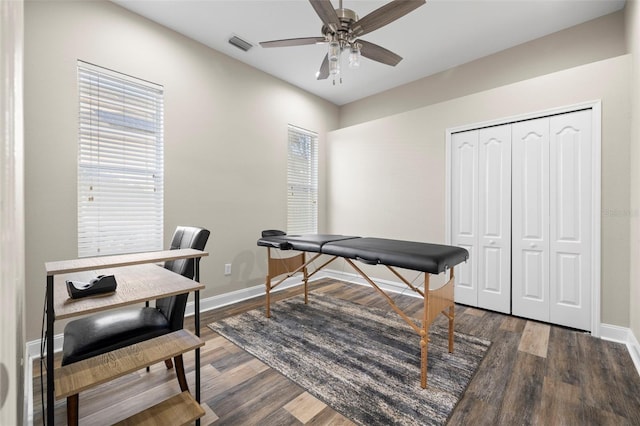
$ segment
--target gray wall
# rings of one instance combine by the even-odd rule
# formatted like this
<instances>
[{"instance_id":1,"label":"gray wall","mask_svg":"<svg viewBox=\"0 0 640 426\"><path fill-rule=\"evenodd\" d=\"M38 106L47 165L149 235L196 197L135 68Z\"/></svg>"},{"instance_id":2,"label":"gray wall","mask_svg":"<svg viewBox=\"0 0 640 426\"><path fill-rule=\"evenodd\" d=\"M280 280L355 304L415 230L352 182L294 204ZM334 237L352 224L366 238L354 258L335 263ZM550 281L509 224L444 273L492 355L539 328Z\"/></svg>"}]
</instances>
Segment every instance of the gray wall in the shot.
<instances>
[{"instance_id":1,"label":"gray wall","mask_svg":"<svg viewBox=\"0 0 640 426\"><path fill-rule=\"evenodd\" d=\"M340 110L340 128L345 127L474 93L561 70L627 53L625 44L624 11L616 12L482 58L391 90L342 106Z\"/></svg>"},{"instance_id":2,"label":"gray wall","mask_svg":"<svg viewBox=\"0 0 640 426\"><path fill-rule=\"evenodd\" d=\"M25 4L25 77L26 263L27 341L39 338L45 279L44 262L77 257L77 103L76 60L80 59L164 85L165 91L165 240L167 245L176 225L185 224L204 226L213 232L207 248L211 256L202 262L202 277L207 289L200 294L202 298L263 283L266 272L266 256L255 243L261 229L286 227L286 148L288 123L317 131L320 139L321 173L324 177L324 146L327 132L338 125L338 107L129 12L113 3L98 1L48 2L30 1ZM233 274L229 277L223 275L225 263L233 263ZM320 210L321 228L326 214ZM321 180L321 202L324 196L324 184ZM58 324L56 333L63 331Z\"/></svg>"},{"instance_id":3,"label":"gray wall","mask_svg":"<svg viewBox=\"0 0 640 426\"><path fill-rule=\"evenodd\" d=\"M331 132L329 138L327 162L328 190L328 228L329 232L439 242L445 243L445 132L447 128L476 123L598 99L602 99L602 227L601 322L622 326L629 326L629 176L629 124L631 72L631 55L617 57L576 67L427 106Z\"/></svg>"}]
</instances>

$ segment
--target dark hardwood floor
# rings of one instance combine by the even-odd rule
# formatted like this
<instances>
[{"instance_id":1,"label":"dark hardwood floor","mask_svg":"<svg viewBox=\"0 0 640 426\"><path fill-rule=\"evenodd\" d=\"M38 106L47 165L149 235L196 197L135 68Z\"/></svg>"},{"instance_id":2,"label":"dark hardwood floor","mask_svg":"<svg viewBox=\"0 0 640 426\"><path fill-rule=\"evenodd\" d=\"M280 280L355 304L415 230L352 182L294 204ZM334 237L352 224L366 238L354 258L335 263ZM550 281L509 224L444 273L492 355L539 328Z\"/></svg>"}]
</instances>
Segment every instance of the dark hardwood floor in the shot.
<instances>
[{"instance_id":1,"label":"dark hardwood floor","mask_svg":"<svg viewBox=\"0 0 640 426\"><path fill-rule=\"evenodd\" d=\"M456 331L492 340L490 349L448 422L449 425L640 425L640 378L624 345L593 338L589 334L468 307L456 306ZM264 299L260 297L205 313L201 317L201 335L207 341L201 352L201 393L206 415L202 420L202 425L348 425L352 423L292 382L210 330L206 325L218 319L262 306ZM178 392L179 388L173 370L167 370L163 364L156 364L147 372L143 370L80 394L80 425L111 424ZM390 309L386 301L369 287L323 280L312 285L313 292L322 292L369 306ZM39 364L35 362L33 379L34 425L42 425ZM421 312L421 301L413 297L391 294L396 303L412 316ZM190 388L194 386L193 355L184 356ZM56 424L65 424L66 408L63 400L56 403ZM294 288L273 294L275 300L298 294L302 289ZM192 319L187 319L187 327L192 328ZM445 317L440 317L441 324L445 326Z\"/></svg>"}]
</instances>

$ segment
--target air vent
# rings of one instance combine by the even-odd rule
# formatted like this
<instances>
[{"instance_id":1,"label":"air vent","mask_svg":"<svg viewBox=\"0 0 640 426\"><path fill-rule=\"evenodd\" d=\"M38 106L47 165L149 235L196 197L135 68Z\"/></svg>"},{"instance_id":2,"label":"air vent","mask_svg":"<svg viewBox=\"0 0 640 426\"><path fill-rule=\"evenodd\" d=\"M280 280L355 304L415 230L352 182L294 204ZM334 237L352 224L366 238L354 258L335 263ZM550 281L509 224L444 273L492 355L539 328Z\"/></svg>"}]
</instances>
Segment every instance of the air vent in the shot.
<instances>
[{"instance_id":1,"label":"air vent","mask_svg":"<svg viewBox=\"0 0 640 426\"><path fill-rule=\"evenodd\" d=\"M253 46L252 44L236 36L232 36L228 41L230 44L246 52L246 51L250 50Z\"/></svg>"}]
</instances>

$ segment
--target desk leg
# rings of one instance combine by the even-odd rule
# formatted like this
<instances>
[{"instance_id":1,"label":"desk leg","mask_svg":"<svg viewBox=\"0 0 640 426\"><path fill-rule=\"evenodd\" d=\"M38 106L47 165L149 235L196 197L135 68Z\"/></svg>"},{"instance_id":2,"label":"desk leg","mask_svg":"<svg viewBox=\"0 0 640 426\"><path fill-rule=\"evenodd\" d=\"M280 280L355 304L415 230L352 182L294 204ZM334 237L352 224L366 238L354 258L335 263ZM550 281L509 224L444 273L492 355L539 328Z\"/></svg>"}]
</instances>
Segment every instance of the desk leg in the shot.
<instances>
[{"instance_id":1,"label":"desk leg","mask_svg":"<svg viewBox=\"0 0 640 426\"><path fill-rule=\"evenodd\" d=\"M270 318L270 301L271 281L272 271L271 252L271 248L267 246L268 273L266 277L265 284L265 314L266 318Z\"/></svg>"},{"instance_id":2,"label":"desk leg","mask_svg":"<svg viewBox=\"0 0 640 426\"><path fill-rule=\"evenodd\" d=\"M195 384L196 400L199 404L201 400L200 389L201 384L200 383L200 348L198 347L195 352ZM200 310L199 295L199 291L195 291L195 331L197 336L200 337ZM197 425L201 424L199 418L196 423Z\"/></svg>"},{"instance_id":3,"label":"desk leg","mask_svg":"<svg viewBox=\"0 0 640 426\"><path fill-rule=\"evenodd\" d=\"M200 387L201 389L200 378L200 348L198 347L195 352L195 383L196 401L200 404L201 400ZM200 305L199 290L196 290L194 296L194 324L196 336L200 337ZM200 281L199 276L199 258L197 258L195 262L194 278L198 282ZM200 419L196 419L196 426L200 426Z\"/></svg>"},{"instance_id":4,"label":"desk leg","mask_svg":"<svg viewBox=\"0 0 640 426\"><path fill-rule=\"evenodd\" d=\"M47 278L46 297L47 297L46 304L47 331L46 332L46 348L47 356L46 360L47 392L47 400L46 413L47 419L46 424L51 426L54 425L54 411L55 407L54 394L54 351L53 347L54 335L54 322L55 318L54 309L54 277L48 274Z\"/></svg>"}]
</instances>

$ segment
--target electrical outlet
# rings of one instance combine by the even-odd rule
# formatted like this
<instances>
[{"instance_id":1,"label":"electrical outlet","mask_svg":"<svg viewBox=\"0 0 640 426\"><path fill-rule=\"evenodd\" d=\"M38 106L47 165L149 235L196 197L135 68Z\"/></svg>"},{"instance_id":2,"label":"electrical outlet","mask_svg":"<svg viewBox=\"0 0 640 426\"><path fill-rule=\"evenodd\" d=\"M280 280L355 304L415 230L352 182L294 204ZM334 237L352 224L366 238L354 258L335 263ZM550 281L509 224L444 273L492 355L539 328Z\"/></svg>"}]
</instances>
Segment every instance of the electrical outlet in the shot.
<instances>
[{"instance_id":1,"label":"electrical outlet","mask_svg":"<svg viewBox=\"0 0 640 426\"><path fill-rule=\"evenodd\" d=\"M226 276L231 275L231 264L225 264L224 275Z\"/></svg>"}]
</instances>

